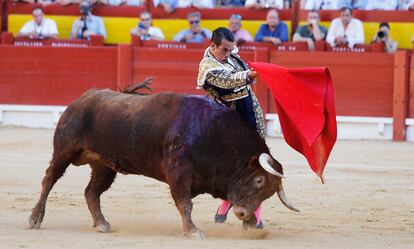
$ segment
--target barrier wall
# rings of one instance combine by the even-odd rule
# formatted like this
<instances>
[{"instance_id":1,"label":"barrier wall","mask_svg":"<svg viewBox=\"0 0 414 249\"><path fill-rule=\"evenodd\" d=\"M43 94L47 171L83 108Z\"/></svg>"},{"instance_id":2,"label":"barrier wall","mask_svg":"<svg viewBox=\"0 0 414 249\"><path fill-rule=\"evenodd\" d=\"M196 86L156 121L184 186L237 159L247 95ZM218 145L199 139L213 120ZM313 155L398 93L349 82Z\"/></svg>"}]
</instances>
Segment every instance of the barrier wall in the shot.
<instances>
[{"instance_id":1,"label":"barrier wall","mask_svg":"<svg viewBox=\"0 0 414 249\"><path fill-rule=\"evenodd\" d=\"M205 49L184 47L166 48L151 46L146 48L145 43L142 47L129 45L109 46L90 46L83 48L31 47L20 47L0 44L0 104L50 105L67 105L89 88L109 88L115 90L128 83L139 82L149 76L155 76L154 87L155 92L168 91L197 94L204 93L195 89L198 65ZM406 51L401 51L393 55L383 53L329 52L276 51L265 48L255 47L254 50L241 51L240 55L247 61L260 61L276 63L288 67L328 66L333 78L337 111L338 116L393 118L394 140L404 140L405 136L406 118L414 118L413 74L409 80L409 73L414 71L414 67ZM273 100L263 83L260 82L254 86L265 113L276 113Z\"/></svg>"}]
</instances>

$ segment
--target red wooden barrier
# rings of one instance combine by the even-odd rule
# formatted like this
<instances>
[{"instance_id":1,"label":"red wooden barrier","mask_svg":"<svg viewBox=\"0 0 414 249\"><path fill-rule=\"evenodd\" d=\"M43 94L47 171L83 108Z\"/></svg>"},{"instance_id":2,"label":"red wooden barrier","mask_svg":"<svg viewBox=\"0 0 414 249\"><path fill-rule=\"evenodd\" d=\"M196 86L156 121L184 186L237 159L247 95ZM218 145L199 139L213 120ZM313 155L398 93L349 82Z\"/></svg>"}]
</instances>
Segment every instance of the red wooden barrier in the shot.
<instances>
[{"instance_id":1,"label":"red wooden barrier","mask_svg":"<svg viewBox=\"0 0 414 249\"><path fill-rule=\"evenodd\" d=\"M394 56L386 53L347 53L325 52L303 52L287 53L272 51L270 61L277 64L288 67L304 67L323 66L329 68L333 78L336 103L336 111L337 115L363 116L384 117L393 117L393 104L394 60ZM270 112L276 111L274 105L271 105Z\"/></svg>"},{"instance_id":2,"label":"red wooden barrier","mask_svg":"<svg viewBox=\"0 0 414 249\"><path fill-rule=\"evenodd\" d=\"M405 129L406 131L405 119L407 118L408 108L408 71L407 69L409 65L408 55L408 51L397 51L394 58L394 69L393 108L393 139L397 141L405 141Z\"/></svg>"},{"instance_id":3,"label":"red wooden barrier","mask_svg":"<svg viewBox=\"0 0 414 249\"><path fill-rule=\"evenodd\" d=\"M117 71L117 47L111 47L65 48L49 47L19 47L7 45L1 45L0 50L0 103L5 104L23 104L46 105L67 105L82 94L85 91L92 88L109 88L116 89Z\"/></svg>"}]
</instances>

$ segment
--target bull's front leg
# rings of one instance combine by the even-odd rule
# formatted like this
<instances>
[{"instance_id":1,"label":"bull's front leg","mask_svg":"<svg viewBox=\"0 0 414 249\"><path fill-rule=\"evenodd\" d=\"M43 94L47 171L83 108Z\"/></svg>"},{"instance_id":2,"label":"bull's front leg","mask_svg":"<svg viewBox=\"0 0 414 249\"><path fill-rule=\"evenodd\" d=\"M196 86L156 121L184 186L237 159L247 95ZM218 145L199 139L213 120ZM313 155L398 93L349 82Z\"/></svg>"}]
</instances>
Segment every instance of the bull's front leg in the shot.
<instances>
[{"instance_id":1,"label":"bull's front leg","mask_svg":"<svg viewBox=\"0 0 414 249\"><path fill-rule=\"evenodd\" d=\"M193 205L191 199L190 186L184 186L187 184L181 184L184 182L177 182L176 184L170 185L172 196L175 202L176 206L180 213L183 223L183 230L185 235L193 237L199 239L204 239L204 236L201 230L196 227L192 221L191 216L192 209Z\"/></svg>"}]
</instances>

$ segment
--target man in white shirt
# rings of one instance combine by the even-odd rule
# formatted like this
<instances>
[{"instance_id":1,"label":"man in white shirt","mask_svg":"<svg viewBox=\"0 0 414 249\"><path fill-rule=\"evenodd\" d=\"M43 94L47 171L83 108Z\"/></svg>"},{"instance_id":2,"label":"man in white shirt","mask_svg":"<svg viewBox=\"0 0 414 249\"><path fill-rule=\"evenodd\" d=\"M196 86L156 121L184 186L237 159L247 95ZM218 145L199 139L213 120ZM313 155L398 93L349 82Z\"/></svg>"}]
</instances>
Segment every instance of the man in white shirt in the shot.
<instances>
[{"instance_id":1,"label":"man in white shirt","mask_svg":"<svg viewBox=\"0 0 414 249\"><path fill-rule=\"evenodd\" d=\"M245 3L245 7L248 8L254 8L259 9L268 8L283 9L283 0L246 0Z\"/></svg>"},{"instance_id":2,"label":"man in white shirt","mask_svg":"<svg viewBox=\"0 0 414 249\"><path fill-rule=\"evenodd\" d=\"M58 32L56 24L54 20L44 18L43 8L38 6L34 7L32 12L33 20L27 22L21 29L17 36L20 37L27 37L33 39L53 38L57 38Z\"/></svg>"},{"instance_id":3,"label":"man in white shirt","mask_svg":"<svg viewBox=\"0 0 414 249\"><path fill-rule=\"evenodd\" d=\"M343 6L339 6L339 0L307 0L305 5L305 9L308 10L335 10L340 9L338 8Z\"/></svg>"},{"instance_id":4,"label":"man in white shirt","mask_svg":"<svg viewBox=\"0 0 414 249\"><path fill-rule=\"evenodd\" d=\"M153 26L152 25L152 18L151 14L147 11L145 11L140 14L140 21L137 26L130 31L132 35L134 35L139 36L141 40L157 40L161 41L165 39L163 32L158 28Z\"/></svg>"},{"instance_id":5,"label":"man in white shirt","mask_svg":"<svg viewBox=\"0 0 414 249\"><path fill-rule=\"evenodd\" d=\"M195 7L199 9L206 8L214 8L214 4L213 0L178 0L177 8L184 8L191 7Z\"/></svg>"},{"instance_id":6,"label":"man in white shirt","mask_svg":"<svg viewBox=\"0 0 414 249\"><path fill-rule=\"evenodd\" d=\"M366 4L365 10L396 10L398 6L398 1L396 0L370 0L368 1L367 2L367 6Z\"/></svg>"},{"instance_id":7,"label":"man in white shirt","mask_svg":"<svg viewBox=\"0 0 414 249\"><path fill-rule=\"evenodd\" d=\"M364 44L364 32L363 25L361 21L357 19L352 17L352 10L348 7L342 7L340 10L340 17L334 19L331 23L327 36L326 41L333 47L340 45L346 45L350 48L353 48L355 44Z\"/></svg>"}]
</instances>

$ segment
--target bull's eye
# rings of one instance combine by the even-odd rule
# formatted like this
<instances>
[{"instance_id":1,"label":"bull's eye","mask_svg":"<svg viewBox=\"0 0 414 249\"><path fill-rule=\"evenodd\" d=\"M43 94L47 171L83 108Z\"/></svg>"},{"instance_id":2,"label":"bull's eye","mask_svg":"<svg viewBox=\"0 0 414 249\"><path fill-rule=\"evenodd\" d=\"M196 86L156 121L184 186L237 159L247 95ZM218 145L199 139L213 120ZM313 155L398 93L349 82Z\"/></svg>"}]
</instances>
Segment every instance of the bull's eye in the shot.
<instances>
[{"instance_id":1,"label":"bull's eye","mask_svg":"<svg viewBox=\"0 0 414 249\"><path fill-rule=\"evenodd\" d=\"M254 183L256 188L262 188L265 184L265 180L264 176L256 176L254 179Z\"/></svg>"}]
</instances>

